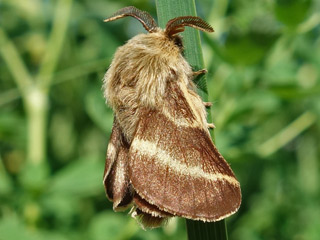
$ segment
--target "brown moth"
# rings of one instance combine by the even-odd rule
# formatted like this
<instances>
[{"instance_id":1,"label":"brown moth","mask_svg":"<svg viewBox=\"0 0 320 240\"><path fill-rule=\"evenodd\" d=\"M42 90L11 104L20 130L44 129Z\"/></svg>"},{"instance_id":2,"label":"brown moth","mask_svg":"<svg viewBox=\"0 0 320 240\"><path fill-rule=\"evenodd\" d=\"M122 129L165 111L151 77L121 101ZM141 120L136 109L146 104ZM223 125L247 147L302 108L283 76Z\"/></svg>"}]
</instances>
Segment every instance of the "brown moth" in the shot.
<instances>
[{"instance_id":1,"label":"brown moth","mask_svg":"<svg viewBox=\"0 0 320 240\"><path fill-rule=\"evenodd\" d=\"M159 28L152 17L146 12L139 10L134 7L127 7L120 10L104 22L113 21L128 16L133 17L140 21L148 33L135 36L124 45L118 48L110 66L104 77L104 96L114 112L114 123L108 147L103 181L107 196L113 203L113 210L120 211L132 206L131 213L133 217L137 218L143 227L158 227L171 216L178 216L194 220L211 221L217 221L227 217L236 212L240 206L241 198L240 186L228 164L215 147L210 137L208 127L213 126L206 121L206 105L197 94L193 80L195 76L205 71L194 72L182 54L183 49L182 40L178 33L183 32L186 26L209 32L214 31L210 25L198 17L190 16L177 17L169 21L164 30Z\"/></svg>"}]
</instances>

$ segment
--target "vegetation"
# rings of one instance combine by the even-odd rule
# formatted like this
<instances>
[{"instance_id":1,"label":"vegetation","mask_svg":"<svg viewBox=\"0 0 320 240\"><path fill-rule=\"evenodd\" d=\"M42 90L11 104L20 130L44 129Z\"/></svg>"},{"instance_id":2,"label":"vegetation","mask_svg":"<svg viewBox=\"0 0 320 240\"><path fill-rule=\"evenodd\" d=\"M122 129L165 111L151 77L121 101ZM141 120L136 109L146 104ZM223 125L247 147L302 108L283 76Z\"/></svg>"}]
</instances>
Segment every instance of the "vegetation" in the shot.
<instances>
[{"instance_id":1,"label":"vegetation","mask_svg":"<svg viewBox=\"0 0 320 240\"><path fill-rule=\"evenodd\" d=\"M77 239L187 239L185 220L175 219L164 228L145 232L125 213L113 213L111 204L105 197L102 181L105 153L113 119L111 110L106 107L101 93L101 80L110 62L115 49L131 37L145 30L133 19L120 20L106 25L102 20L120 8L132 4L156 16L155 2L143 0L132 1L72 0L42 1L1 0L0 6L0 240L27 239L47 239L52 240ZM319 220L320 142L320 6L317 0L231 1L197 0L197 14L214 26L215 34L201 34L205 64L210 72L207 76L209 99L213 103L212 112L218 148L232 166L242 186L243 202L239 212L227 220L229 239L295 239L308 240L317 239L320 234Z\"/></svg>"}]
</instances>

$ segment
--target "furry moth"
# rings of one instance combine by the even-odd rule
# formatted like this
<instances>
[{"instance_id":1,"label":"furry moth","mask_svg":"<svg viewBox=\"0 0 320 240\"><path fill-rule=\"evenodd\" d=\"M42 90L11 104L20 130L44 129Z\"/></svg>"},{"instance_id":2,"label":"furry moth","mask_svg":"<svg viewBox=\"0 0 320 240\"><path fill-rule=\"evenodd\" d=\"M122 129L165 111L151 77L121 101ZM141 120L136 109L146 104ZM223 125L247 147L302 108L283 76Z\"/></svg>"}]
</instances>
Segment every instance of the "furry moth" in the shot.
<instances>
[{"instance_id":1,"label":"furry moth","mask_svg":"<svg viewBox=\"0 0 320 240\"><path fill-rule=\"evenodd\" d=\"M183 56L183 44L179 33L184 31L186 26L209 32L214 31L210 25L198 17L188 16L178 17L169 21L164 30L158 27L151 15L134 7L122 8L104 22L113 21L128 16L133 17L140 21L148 33L135 36L124 45L118 48L110 66L104 77L103 89L107 103L111 106L114 112L114 122L108 147L103 181L108 199L112 201L114 210L119 211L132 207L131 214L145 227L158 227L170 217L177 216L195 220L210 221L217 221L227 217L236 212L240 206L241 198L240 186L228 164L218 151L210 138L206 116L205 104L197 94L193 80L194 76L204 71L194 72Z\"/></svg>"}]
</instances>

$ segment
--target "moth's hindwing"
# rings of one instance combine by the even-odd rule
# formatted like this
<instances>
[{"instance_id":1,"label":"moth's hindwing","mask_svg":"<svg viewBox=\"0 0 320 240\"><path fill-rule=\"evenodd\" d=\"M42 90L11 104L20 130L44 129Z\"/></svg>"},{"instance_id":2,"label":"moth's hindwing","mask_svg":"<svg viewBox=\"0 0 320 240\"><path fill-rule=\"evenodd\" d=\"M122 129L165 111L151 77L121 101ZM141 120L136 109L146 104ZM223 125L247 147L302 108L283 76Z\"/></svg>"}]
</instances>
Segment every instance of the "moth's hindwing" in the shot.
<instances>
[{"instance_id":1,"label":"moth's hindwing","mask_svg":"<svg viewBox=\"0 0 320 240\"><path fill-rule=\"evenodd\" d=\"M132 187L129 180L128 171L128 156L129 146L124 139L123 135L115 117L113 127L108 147L107 154L104 176L104 183L105 189L107 196L113 203L113 207L115 211L118 211L126 209L128 205L132 202L133 198L133 192Z\"/></svg>"},{"instance_id":2,"label":"moth's hindwing","mask_svg":"<svg viewBox=\"0 0 320 240\"><path fill-rule=\"evenodd\" d=\"M158 227L167 221L169 217L172 217L173 215L166 212L162 211L156 206L149 203L136 193L134 197L135 208L133 213L132 214L133 217L136 218L143 228L151 228Z\"/></svg>"},{"instance_id":3,"label":"moth's hindwing","mask_svg":"<svg viewBox=\"0 0 320 240\"><path fill-rule=\"evenodd\" d=\"M172 217L173 215L169 213L165 212L161 210L156 206L151 204L142 198L137 194L135 194L134 199L135 204L137 208L141 210L142 212L150 214L152 216L162 218Z\"/></svg>"},{"instance_id":4,"label":"moth's hindwing","mask_svg":"<svg viewBox=\"0 0 320 240\"><path fill-rule=\"evenodd\" d=\"M103 180L105 183L106 178L108 175L114 162L117 158L120 147L121 131L118 122L116 118L114 118L114 120L112 130L109 141L107 150L107 154L106 158L104 174L104 180Z\"/></svg>"},{"instance_id":5,"label":"moth's hindwing","mask_svg":"<svg viewBox=\"0 0 320 240\"><path fill-rule=\"evenodd\" d=\"M241 200L240 186L228 164L215 147L205 127L199 127L199 122L195 123L197 114L188 103L190 99L179 85L172 83L170 88L175 88L175 92L169 92L165 100L168 105L165 110L145 110L139 123L129 151L129 174L132 185L138 195L150 204L155 206L160 210L175 215L196 220L215 221L225 218L235 212L239 207Z\"/></svg>"}]
</instances>

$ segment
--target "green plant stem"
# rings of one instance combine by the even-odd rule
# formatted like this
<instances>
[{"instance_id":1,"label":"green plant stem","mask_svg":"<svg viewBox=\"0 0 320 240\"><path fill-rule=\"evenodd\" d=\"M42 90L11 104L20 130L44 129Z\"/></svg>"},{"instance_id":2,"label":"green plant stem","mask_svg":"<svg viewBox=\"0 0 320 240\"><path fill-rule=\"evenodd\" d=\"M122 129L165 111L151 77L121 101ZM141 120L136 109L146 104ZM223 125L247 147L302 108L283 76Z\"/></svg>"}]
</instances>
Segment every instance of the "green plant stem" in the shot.
<instances>
[{"instance_id":1,"label":"green plant stem","mask_svg":"<svg viewBox=\"0 0 320 240\"><path fill-rule=\"evenodd\" d=\"M67 29L71 15L72 0L59 0L56 5L55 10L52 30L50 34L47 46L47 50L45 56L43 60L37 77L36 82L40 84L42 88L46 89L50 87L50 84L53 78L53 74L58 62L62 48L65 37L67 33Z\"/></svg>"},{"instance_id":2,"label":"green plant stem","mask_svg":"<svg viewBox=\"0 0 320 240\"><path fill-rule=\"evenodd\" d=\"M196 16L196 11L195 4L194 0L156 0L158 20L160 27L164 28L168 20L169 20L178 16L184 16L189 15ZM200 221L186 220L187 226L188 236L189 240L206 240L210 239L223 240L227 239L227 234L225 220L219 221L220 222L205 223ZM204 64L201 46L199 31L191 28L186 28L183 34L185 51L185 56L189 63L193 68L195 70L204 69ZM196 82L200 90L199 93L204 101L207 101L208 97L207 92L207 88L205 76L201 76L203 77ZM211 119L210 113L208 118Z\"/></svg>"},{"instance_id":3,"label":"green plant stem","mask_svg":"<svg viewBox=\"0 0 320 240\"><path fill-rule=\"evenodd\" d=\"M88 62L67 68L58 72L55 72L54 79L48 87L50 88L52 86L63 83L68 81L77 79L96 71L105 70L105 63L111 61L110 58L104 58L102 59L94 60L90 62ZM21 98L22 94L20 93L19 88L15 88L2 92L0 92L0 107L4 105Z\"/></svg>"},{"instance_id":4,"label":"green plant stem","mask_svg":"<svg viewBox=\"0 0 320 240\"><path fill-rule=\"evenodd\" d=\"M291 141L301 134L304 131L311 126L318 120L316 115L309 111L306 111L291 123L279 132L273 136L256 148L259 155L263 157L267 157L271 155L286 145Z\"/></svg>"},{"instance_id":5,"label":"green plant stem","mask_svg":"<svg viewBox=\"0 0 320 240\"><path fill-rule=\"evenodd\" d=\"M31 86L32 82L32 78L17 49L13 43L8 37L4 30L0 27L0 53L13 77L13 79L22 95L24 95L28 87Z\"/></svg>"},{"instance_id":6,"label":"green plant stem","mask_svg":"<svg viewBox=\"0 0 320 240\"><path fill-rule=\"evenodd\" d=\"M38 165L44 162L46 158L47 128L48 102L48 94L53 77L54 71L56 68L63 44L63 42L67 32L67 28L71 14L72 0L60 0L56 3L52 30L47 45L47 51L40 67L39 73L36 78L32 77L13 43L7 36L4 30L0 27L0 53L5 61L22 96L23 102L28 119L27 126L28 133L27 138L27 160L33 165Z\"/></svg>"},{"instance_id":7,"label":"green plant stem","mask_svg":"<svg viewBox=\"0 0 320 240\"><path fill-rule=\"evenodd\" d=\"M186 223L187 223L188 235L188 239L207 240L227 240L227 231L226 224L224 220L218 222L204 223L200 221L195 221L187 220Z\"/></svg>"},{"instance_id":8,"label":"green plant stem","mask_svg":"<svg viewBox=\"0 0 320 240\"><path fill-rule=\"evenodd\" d=\"M56 4L52 30L49 39L47 46L47 51L43 61L42 62L38 75L35 81L36 84L28 94L26 98L26 107L28 118L28 158L32 163L37 165L43 163L46 157L47 129L48 101L48 94L53 77L54 71L56 68L61 51L64 38L65 38L71 12L72 0L59 0Z\"/></svg>"},{"instance_id":9,"label":"green plant stem","mask_svg":"<svg viewBox=\"0 0 320 240\"><path fill-rule=\"evenodd\" d=\"M46 129L47 125L48 99L47 93L36 86L34 86L28 93L25 98L25 103L28 122L27 128L28 132L27 153L27 159L34 165L39 165L45 161L46 153L46 142L47 134Z\"/></svg>"},{"instance_id":10,"label":"green plant stem","mask_svg":"<svg viewBox=\"0 0 320 240\"><path fill-rule=\"evenodd\" d=\"M45 145L46 141L45 132L46 112L47 106L47 98L43 92L39 91L38 87L35 85L31 75L25 65L15 46L2 29L0 30L1 54L9 69L16 83L21 94L28 121L27 126L28 135L27 142L27 158L30 163L37 165L43 161L45 157Z\"/></svg>"}]
</instances>

